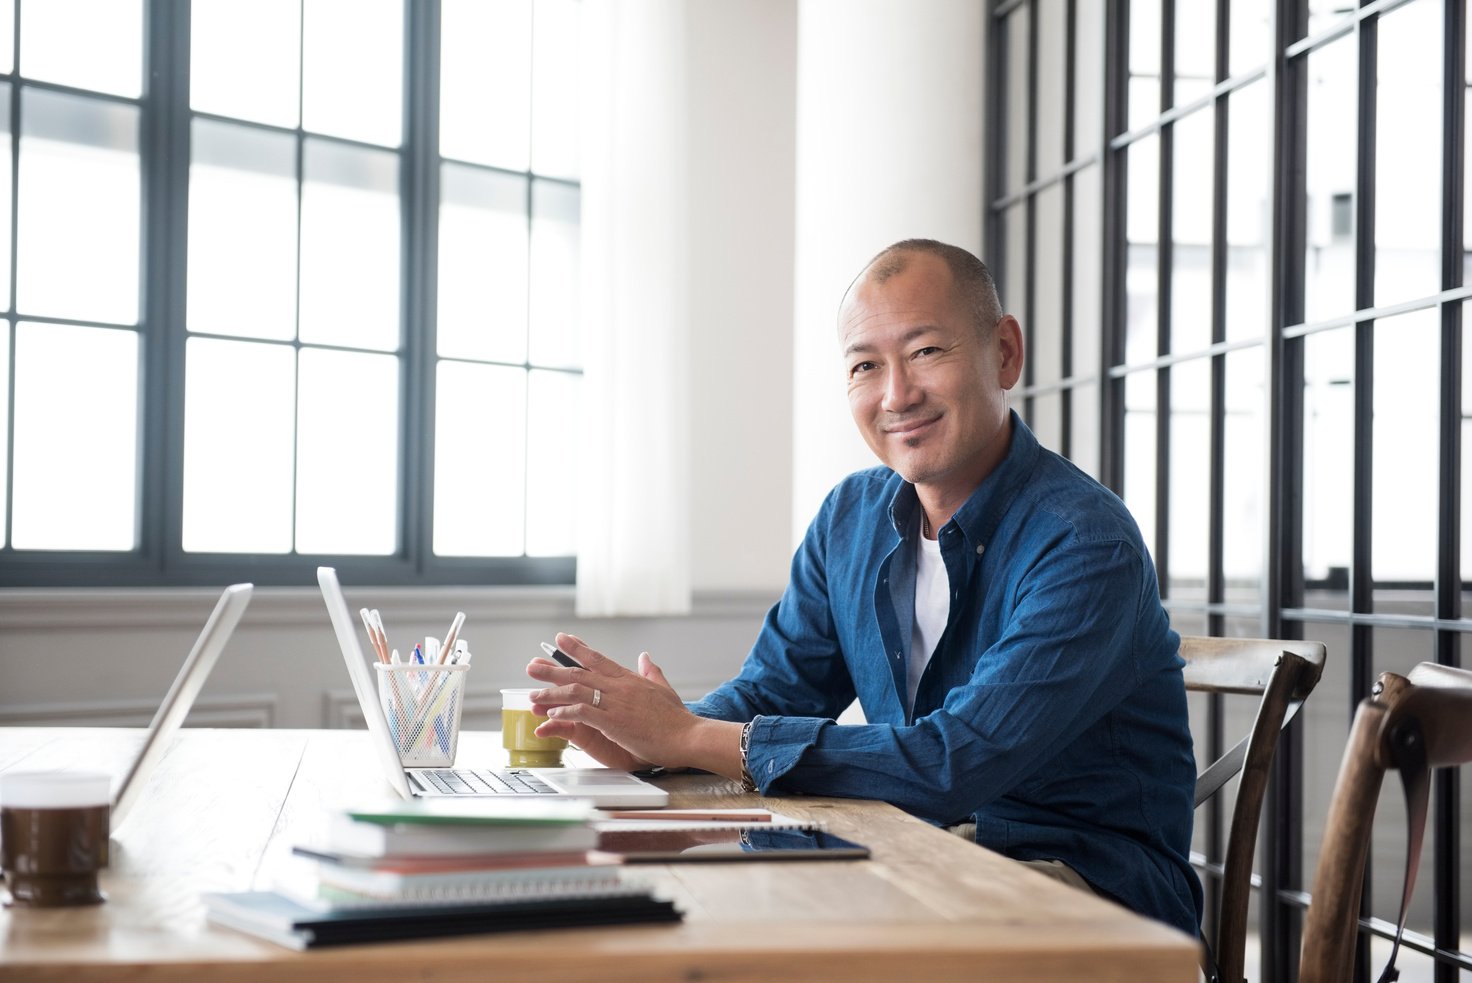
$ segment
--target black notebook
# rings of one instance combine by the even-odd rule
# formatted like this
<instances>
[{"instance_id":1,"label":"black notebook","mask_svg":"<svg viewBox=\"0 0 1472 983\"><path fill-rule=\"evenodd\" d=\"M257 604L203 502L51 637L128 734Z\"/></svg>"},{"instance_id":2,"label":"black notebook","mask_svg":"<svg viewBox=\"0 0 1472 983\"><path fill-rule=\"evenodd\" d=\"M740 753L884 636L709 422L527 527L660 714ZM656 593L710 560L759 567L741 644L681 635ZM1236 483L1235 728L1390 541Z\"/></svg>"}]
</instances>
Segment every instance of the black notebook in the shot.
<instances>
[{"instance_id":1,"label":"black notebook","mask_svg":"<svg viewBox=\"0 0 1472 983\"><path fill-rule=\"evenodd\" d=\"M512 896L490 900L451 900L428 902L363 904L325 908L309 906L278 892L212 893L203 896L210 920L293 949L358 943L549 928L678 921L682 916L670 901L660 900L645 892L627 891L619 893L565 896Z\"/></svg>"}]
</instances>

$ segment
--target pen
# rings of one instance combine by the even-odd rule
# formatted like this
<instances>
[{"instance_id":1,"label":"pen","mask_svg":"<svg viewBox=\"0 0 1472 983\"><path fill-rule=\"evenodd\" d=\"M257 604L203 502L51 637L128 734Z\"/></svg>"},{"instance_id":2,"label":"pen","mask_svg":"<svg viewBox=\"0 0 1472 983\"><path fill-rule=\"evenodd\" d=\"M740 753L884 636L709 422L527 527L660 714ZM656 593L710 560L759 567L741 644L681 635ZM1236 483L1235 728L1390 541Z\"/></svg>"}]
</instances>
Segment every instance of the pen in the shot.
<instances>
[{"instance_id":1,"label":"pen","mask_svg":"<svg viewBox=\"0 0 1472 983\"><path fill-rule=\"evenodd\" d=\"M423 665L425 660L422 651L421 645L416 643L413 650L411 660L413 664Z\"/></svg>"},{"instance_id":2,"label":"pen","mask_svg":"<svg viewBox=\"0 0 1472 983\"><path fill-rule=\"evenodd\" d=\"M540 645L543 651L550 657L565 667L580 668L584 668L581 664L549 643L543 642Z\"/></svg>"},{"instance_id":3,"label":"pen","mask_svg":"<svg viewBox=\"0 0 1472 983\"><path fill-rule=\"evenodd\" d=\"M453 652L455 643L463 626L466 617L464 612L456 612L451 625L440 651L440 662L446 662Z\"/></svg>"}]
</instances>

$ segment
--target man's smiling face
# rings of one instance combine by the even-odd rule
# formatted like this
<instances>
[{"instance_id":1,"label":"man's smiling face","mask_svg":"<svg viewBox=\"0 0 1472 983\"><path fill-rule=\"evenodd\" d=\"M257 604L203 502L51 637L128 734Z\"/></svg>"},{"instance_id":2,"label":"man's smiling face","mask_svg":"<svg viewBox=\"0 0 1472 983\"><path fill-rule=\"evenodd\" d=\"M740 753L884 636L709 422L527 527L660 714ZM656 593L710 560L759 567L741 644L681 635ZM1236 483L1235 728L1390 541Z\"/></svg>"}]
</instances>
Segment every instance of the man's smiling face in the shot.
<instances>
[{"instance_id":1,"label":"man's smiling face","mask_svg":"<svg viewBox=\"0 0 1472 983\"><path fill-rule=\"evenodd\" d=\"M931 253L909 253L902 269L880 282L866 274L854 288L840 313L839 336L844 360L851 413L867 443L881 461L919 488L933 488L954 501L964 499L1005 455L1010 428L1004 392L1019 379L1022 361L1020 332L1010 316L983 328L957 288L945 260Z\"/></svg>"}]
</instances>

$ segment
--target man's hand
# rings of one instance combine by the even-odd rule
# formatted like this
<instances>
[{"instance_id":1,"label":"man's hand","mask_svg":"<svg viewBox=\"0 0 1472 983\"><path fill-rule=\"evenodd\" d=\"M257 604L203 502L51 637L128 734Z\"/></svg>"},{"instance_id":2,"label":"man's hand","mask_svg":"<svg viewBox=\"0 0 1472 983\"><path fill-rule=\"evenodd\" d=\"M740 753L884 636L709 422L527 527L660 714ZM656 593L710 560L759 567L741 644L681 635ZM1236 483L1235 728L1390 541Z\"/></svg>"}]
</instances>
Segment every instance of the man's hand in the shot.
<instances>
[{"instance_id":1,"label":"man's hand","mask_svg":"<svg viewBox=\"0 0 1472 983\"><path fill-rule=\"evenodd\" d=\"M582 668L563 667L544 659L535 659L526 667L529 676L550 685L532 694L533 712L550 718L535 731L539 737L564 737L604 765L633 771L656 764L668 767L696 767L740 779L739 724L704 719L691 714L647 652L639 656L637 673L592 649L576 636L560 633L556 637L556 647L580 663Z\"/></svg>"}]
</instances>

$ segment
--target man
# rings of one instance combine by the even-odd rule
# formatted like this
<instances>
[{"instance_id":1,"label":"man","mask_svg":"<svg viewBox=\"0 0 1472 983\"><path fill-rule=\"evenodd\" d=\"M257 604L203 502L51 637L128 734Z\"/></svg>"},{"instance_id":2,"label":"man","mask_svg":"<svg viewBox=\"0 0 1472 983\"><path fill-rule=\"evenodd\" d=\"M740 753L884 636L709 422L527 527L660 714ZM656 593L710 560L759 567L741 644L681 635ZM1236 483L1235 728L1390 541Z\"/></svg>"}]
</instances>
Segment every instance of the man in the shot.
<instances>
[{"instance_id":1,"label":"man","mask_svg":"<svg viewBox=\"0 0 1472 983\"><path fill-rule=\"evenodd\" d=\"M631 672L567 634L556 641L585 668L564 668L536 659L527 672L550 686L533 697L550 718L537 733L567 737L603 762L620 767L691 766L748 782L764 792L880 798L939 825L964 828L985 846L1196 935L1202 889L1188 862L1195 768L1176 636L1160 604L1154 569L1132 517L1114 495L1039 443L1005 402L1023 369L1022 333L1016 319L1002 313L990 272L970 252L925 239L892 245L870 262L842 301L838 329L852 416L883 466L851 475L830 492L793 560L790 585L769 615L739 675L694 704L684 705L645 652ZM839 727L832 719L857 697L869 723Z\"/></svg>"}]
</instances>

